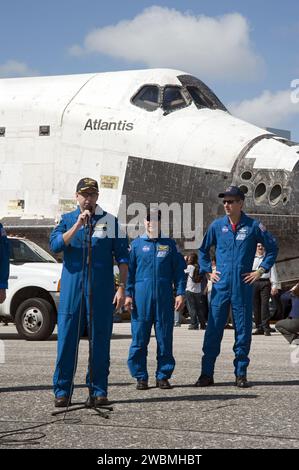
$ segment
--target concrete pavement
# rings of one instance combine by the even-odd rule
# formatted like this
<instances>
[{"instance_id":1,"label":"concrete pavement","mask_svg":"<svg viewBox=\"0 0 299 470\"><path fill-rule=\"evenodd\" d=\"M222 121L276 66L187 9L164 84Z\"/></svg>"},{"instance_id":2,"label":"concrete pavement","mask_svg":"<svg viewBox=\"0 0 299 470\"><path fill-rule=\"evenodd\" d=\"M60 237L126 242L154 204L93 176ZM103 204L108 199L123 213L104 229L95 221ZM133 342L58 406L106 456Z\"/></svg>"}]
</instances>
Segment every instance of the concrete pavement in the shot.
<instances>
[{"instance_id":1,"label":"concrete pavement","mask_svg":"<svg viewBox=\"0 0 299 470\"><path fill-rule=\"evenodd\" d=\"M279 333L274 333L271 337L257 336L253 338L248 378L253 386L247 389L239 389L234 386L232 346L234 331L225 330L221 354L218 358L215 375L215 386L200 389L193 386L198 377L203 335L203 331L188 331L188 324L174 330L174 350L177 363L174 376L171 381L174 387L170 390L155 389L155 363L156 347L154 335L151 339L148 359L150 378L150 389L146 391L136 391L135 382L129 375L126 364L128 350L131 338L129 323L115 324L111 348L111 365L109 397L115 407L110 419L102 419L92 410L81 410L68 414L65 422L62 415L56 423L51 411L53 411L52 378L56 354L56 335L46 342L29 342L19 339L13 326L6 327L0 324L0 351L4 349L5 358L0 356L0 432L48 423L16 439L40 438L33 443L2 443L0 447L33 448L153 449L157 448L170 449L299 448L299 348L291 348ZM75 382L73 402L83 402L88 395L85 385L85 375L88 356L88 340L81 340L79 362Z\"/></svg>"}]
</instances>

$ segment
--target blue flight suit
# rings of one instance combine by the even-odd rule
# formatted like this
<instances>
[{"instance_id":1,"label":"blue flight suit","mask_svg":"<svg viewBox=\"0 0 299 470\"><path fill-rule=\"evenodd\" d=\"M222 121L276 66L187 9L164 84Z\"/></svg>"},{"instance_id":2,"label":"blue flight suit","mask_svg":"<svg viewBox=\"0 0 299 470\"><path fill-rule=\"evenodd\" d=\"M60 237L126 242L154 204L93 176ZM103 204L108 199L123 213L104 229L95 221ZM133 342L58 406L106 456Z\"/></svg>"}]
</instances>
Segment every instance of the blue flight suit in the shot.
<instances>
[{"instance_id":1,"label":"blue flight suit","mask_svg":"<svg viewBox=\"0 0 299 470\"><path fill-rule=\"evenodd\" d=\"M5 230L0 222L0 289L7 289L8 287L9 269L9 242L7 238Z\"/></svg>"},{"instance_id":2,"label":"blue flight suit","mask_svg":"<svg viewBox=\"0 0 299 470\"><path fill-rule=\"evenodd\" d=\"M245 283L242 274L251 272L257 243L262 243L265 248L266 254L261 266L268 272L275 262L278 250L276 241L260 222L247 216L243 211L235 232L233 232L228 215L216 220L210 225L199 250L201 272L205 273L212 272L209 252L212 245L216 247L216 265L220 280L213 284L211 295L211 307L203 345L202 370L202 375L213 376L215 361L220 352L220 345L223 335L224 327L227 321L229 306L231 306L235 330L235 343L233 349L235 354L234 367L236 376L246 376L246 372L249 362L248 354L250 349L252 330L252 312L253 286Z\"/></svg>"},{"instance_id":3,"label":"blue flight suit","mask_svg":"<svg viewBox=\"0 0 299 470\"><path fill-rule=\"evenodd\" d=\"M148 381L147 362L147 347L149 343L152 325L154 325L157 343L157 361L156 380L170 379L175 366L175 362L172 352L173 332L174 298L173 285L176 290L176 295L184 295L186 286L185 263L183 256L179 252L173 239L160 237L153 240L145 234L132 242L130 256L126 295L132 297L134 301L134 305L131 316L132 343L129 351L128 366L132 376L139 380Z\"/></svg>"},{"instance_id":4,"label":"blue flight suit","mask_svg":"<svg viewBox=\"0 0 299 470\"><path fill-rule=\"evenodd\" d=\"M56 367L53 379L55 397L71 396L72 392L72 379L75 369L78 334L82 336L86 323L89 324L88 236L89 226L84 226L80 228L71 240L70 245L65 245L63 236L76 222L80 213L79 207L74 211L63 215L61 220L51 234L50 239L50 246L53 252L57 253L63 250L64 256L58 317L58 346ZM113 261L113 255L118 263L128 263L128 240L120 231L115 217L96 206L95 214L91 217L92 231L91 281L93 314L92 337L92 357L93 381L90 385L89 369L86 378L86 382L91 391L92 396L107 396L108 381L110 358L110 342L112 330L114 286ZM79 326L80 310L82 314L81 323Z\"/></svg>"}]
</instances>

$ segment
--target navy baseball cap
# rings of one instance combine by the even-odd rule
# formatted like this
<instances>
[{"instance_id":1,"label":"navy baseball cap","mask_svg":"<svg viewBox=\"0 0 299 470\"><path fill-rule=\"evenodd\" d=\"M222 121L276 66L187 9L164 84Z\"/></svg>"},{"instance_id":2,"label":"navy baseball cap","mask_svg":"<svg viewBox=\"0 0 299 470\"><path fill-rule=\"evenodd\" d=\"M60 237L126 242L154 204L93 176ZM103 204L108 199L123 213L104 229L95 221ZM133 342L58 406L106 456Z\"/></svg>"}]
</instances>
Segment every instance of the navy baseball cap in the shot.
<instances>
[{"instance_id":1,"label":"navy baseball cap","mask_svg":"<svg viewBox=\"0 0 299 470\"><path fill-rule=\"evenodd\" d=\"M95 192L99 193L98 185L97 181L91 178L89 178L85 177L87 178L83 178L79 181L77 185L76 192L79 193L86 191Z\"/></svg>"},{"instance_id":2,"label":"navy baseball cap","mask_svg":"<svg viewBox=\"0 0 299 470\"><path fill-rule=\"evenodd\" d=\"M243 200L245 199L245 195L244 194L239 187L235 186L229 186L225 191L225 192L219 194L218 197L222 198L228 196L238 197Z\"/></svg>"}]
</instances>

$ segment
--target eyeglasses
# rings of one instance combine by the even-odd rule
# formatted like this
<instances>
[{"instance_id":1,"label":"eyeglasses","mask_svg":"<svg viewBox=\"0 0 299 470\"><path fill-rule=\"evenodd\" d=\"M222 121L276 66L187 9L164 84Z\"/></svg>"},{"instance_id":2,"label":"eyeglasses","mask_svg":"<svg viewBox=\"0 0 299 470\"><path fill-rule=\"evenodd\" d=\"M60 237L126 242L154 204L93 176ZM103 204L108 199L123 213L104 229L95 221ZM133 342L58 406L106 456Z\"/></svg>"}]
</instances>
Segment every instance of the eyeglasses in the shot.
<instances>
[{"instance_id":1,"label":"eyeglasses","mask_svg":"<svg viewBox=\"0 0 299 470\"><path fill-rule=\"evenodd\" d=\"M235 200L223 200L223 205L228 204L230 205L236 202L239 202Z\"/></svg>"}]
</instances>

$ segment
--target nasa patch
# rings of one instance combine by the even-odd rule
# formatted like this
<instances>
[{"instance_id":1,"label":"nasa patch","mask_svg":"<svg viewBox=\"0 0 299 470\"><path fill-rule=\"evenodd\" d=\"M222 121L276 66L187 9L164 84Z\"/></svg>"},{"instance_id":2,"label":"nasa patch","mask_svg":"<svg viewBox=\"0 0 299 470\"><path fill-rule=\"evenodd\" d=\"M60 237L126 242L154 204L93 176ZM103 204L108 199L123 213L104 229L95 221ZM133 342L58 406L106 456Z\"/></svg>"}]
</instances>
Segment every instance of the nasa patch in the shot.
<instances>
[{"instance_id":1,"label":"nasa patch","mask_svg":"<svg viewBox=\"0 0 299 470\"><path fill-rule=\"evenodd\" d=\"M94 232L92 236L94 238L105 238L107 235L107 223L97 223L94 228Z\"/></svg>"},{"instance_id":2,"label":"nasa patch","mask_svg":"<svg viewBox=\"0 0 299 470\"><path fill-rule=\"evenodd\" d=\"M146 245L145 244L142 248L142 251L145 252L149 252L150 250L150 246Z\"/></svg>"},{"instance_id":3,"label":"nasa patch","mask_svg":"<svg viewBox=\"0 0 299 470\"><path fill-rule=\"evenodd\" d=\"M227 226L223 226L222 228L222 232L225 233L227 233L229 230Z\"/></svg>"},{"instance_id":4,"label":"nasa patch","mask_svg":"<svg viewBox=\"0 0 299 470\"><path fill-rule=\"evenodd\" d=\"M166 257L169 252L169 247L170 249L169 245L158 245L157 248L157 257Z\"/></svg>"},{"instance_id":5,"label":"nasa patch","mask_svg":"<svg viewBox=\"0 0 299 470\"><path fill-rule=\"evenodd\" d=\"M236 240L243 240L245 239L247 234L245 233L238 233L236 237Z\"/></svg>"},{"instance_id":6,"label":"nasa patch","mask_svg":"<svg viewBox=\"0 0 299 470\"><path fill-rule=\"evenodd\" d=\"M169 245L158 245L157 248L158 251L168 252L169 250Z\"/></svg>"},{"instance_id":7,"label":"nasa patch","mask_svg":"<svg viewBox=\"0 0 299 470\"><path fill-rule=\"evenodd\" d=\"M98 230L105 231L107 230L107 223L97 223L95 226L94 230Z\"/></svg>"}]
</instances>

